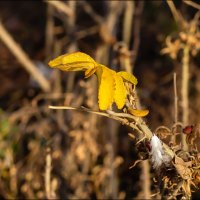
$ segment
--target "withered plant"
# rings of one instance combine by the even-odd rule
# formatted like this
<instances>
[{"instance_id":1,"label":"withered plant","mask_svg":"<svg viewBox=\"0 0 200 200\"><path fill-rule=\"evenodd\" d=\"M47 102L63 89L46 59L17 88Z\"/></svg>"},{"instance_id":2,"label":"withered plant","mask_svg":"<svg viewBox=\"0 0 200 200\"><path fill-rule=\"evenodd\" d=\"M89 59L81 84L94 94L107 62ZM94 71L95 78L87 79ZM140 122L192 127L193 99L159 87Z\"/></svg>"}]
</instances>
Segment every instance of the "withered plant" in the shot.
<instances>
[{"instance_id":1,"label":"withered plant","mask_svg":"<svg viewBox=\"0 0 200 200\"><path fill-rule=\"evenodd\" d=\"M105 66L96 62L88 55L80 52L62 55L49 62L49 67L60 69L64 71L77 71L84 70L86 79L96 73L98 81L98 101L101 112L97 111L93 111L84 107L80 108L67 107L63 106L59 107L53 106L48 107L52 109L69 109L83 111L108 117L116 120L125 125L129 126L138 132L143 137L140 139L136 138L139 151L140 151L140 146L144 146L142 151L147 155L142 158L145 159L150 159L158 180L158 184L163 198L171 198L173 199L180 196L187 199L191 197L192 185L197 190L199 182L198 180L199 174L199 154L196 146L192 145L191 151L185 151L181 149L180 145L176 146L164 143L151 131L142 118L148 114L149 110L141 110L137 108L136 88L137 80L133 75L125 71L117 72L108 68ZM168 135L177 135L182 133L175 132L168 130L168 134L163 133L165 138ZM114 102L117 106L117 110L112 107Z\"/></svg>"},{"instance_id":2,"label":"withered plant","mask_svg":"<svg viewBox=\"0 0 200 200\"><path fill-rule=\"evenodd\" d=\"M2 18L0 25L0 38L6 46L0 45L0 65L4 67L0 76L0 80L6 80L5 88L20 85L18 92L8 90L9 96L5 98L9 105L7 109L0 112L0 179L0 197L8 199L22 198L27 199L128 199L132 198L141 199L192 199L192 192L198 191L200 186L200 158L199 149L200 135L199 114L200 72L197 66L194 67L193 58L198 59L199 46L199 11L189 19L181 14L181 5L192 7L196 10L200 8L199 4L191 1L176 2L170 1L165 2L161 1L83 1L45 1L41 3L46 11L45 47L40 50L34 58L23 50L23 46L16 42L18 38L11 35L20 30L20 19L16 20L14 16ZM172 58L175 70L174 77L174 92L162 88L162 83L173 86L171 72L164 76L155 73L154 68L163 68L161 59L169 56ZM24 78L14 73L13 80L9 82L3 72L4 69L13 72L15 68L7 67L16 65L13 60L26 72ZM178 28L175 33L170 33L165 39L162 35L159 21L167 26L175 21ZM154 52L148 56L144 53L146 49L157 49L159 54L162 36L166 44L161 53L167 55L155 59ZM31 43L33 34L32 29L25 27L20 41L31 31L27 47ZM51 70L46 66L48 62L51 67L67 71L85 71L85 80L79 72L64 73L58 70ZM158 103L158 98L167 96L173 112L169 112L164 100ZM168 10L172 12L173 16L172 21L167 14ZM150 96L153 87L155 91L155 97ZM7 47L15 57L16 61L7 51ZM179 96L181 96L181 109L179 109ZM155 10L156 20L151 20ZM152 57L154 63L148 61L148 57ZM197 92L195 99L193 92L194 88ZM7 90L1 89L0 96ZM166 127L166 122L173 125ZM165 12L161 13L164 4ZM38 32L34 38L39 38ZM160 125L153 130L154 125ZM155 32L158 37L154 40ZM159 48L155 45L157 40ZM182 71L182 77L178 75ZM179 5L177 10L175 5ZM178 65L182 65L182 69Z\"/></svg>"}]
</instances>

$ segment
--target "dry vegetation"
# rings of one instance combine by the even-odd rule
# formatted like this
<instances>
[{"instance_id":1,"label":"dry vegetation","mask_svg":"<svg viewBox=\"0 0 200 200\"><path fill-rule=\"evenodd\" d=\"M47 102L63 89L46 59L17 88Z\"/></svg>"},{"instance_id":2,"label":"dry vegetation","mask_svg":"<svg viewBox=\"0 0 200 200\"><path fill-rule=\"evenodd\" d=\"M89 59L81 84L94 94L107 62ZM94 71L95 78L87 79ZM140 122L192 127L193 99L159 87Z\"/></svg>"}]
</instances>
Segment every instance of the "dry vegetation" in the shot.
<instances>
[{"instance_id":1,"label":"dry vegetation","mask_svg":"<svg viewBox=\"0 0 200 200\"><path fill-rule=\"evenodd\" d=\"M6 199L22 198L27 199L146 199L199 199L200 175L200 100L200 56L200 33L199 29L200 21L200 5L195 1L91 1L65 1L17 2L11 1L0 2L0 116L0 197ZM80 72L64 72L49 68L47 64L50 60L60 55L80 51L87 53L97 61L116 71L126 71L135 75L139 82L135 89L131 84L125 83L128 91L127 104L122 111L114 108L104 112L98 110L98 83L95 75L86 80ZM129 114L127 105L139 109L149 109L149 114L145 119Z\"/></svg>"}]
</instances>

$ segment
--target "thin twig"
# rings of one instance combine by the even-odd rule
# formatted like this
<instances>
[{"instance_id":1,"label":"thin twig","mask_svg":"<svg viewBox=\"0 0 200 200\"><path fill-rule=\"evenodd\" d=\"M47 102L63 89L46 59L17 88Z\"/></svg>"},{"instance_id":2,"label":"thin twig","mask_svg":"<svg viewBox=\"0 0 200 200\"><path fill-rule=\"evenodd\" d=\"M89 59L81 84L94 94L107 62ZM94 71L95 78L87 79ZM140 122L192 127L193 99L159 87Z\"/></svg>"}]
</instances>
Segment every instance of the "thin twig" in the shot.
<instances>
[{"instance_id":1,"label":"thin twig","mask_svg":"<svg viewBox=\"0 0 200 200\"><path fill-rule=\"evenodd\" d=\"M174 73L173 76L174 90L174 123L177 124L178 120L178 99L177 90L177 86L176 73Z\"/></svg>"},{"instance_id":2,"label":"thin twig","mask_svg":"<svg viewBox=\"0 0 200 200\"><path fill-rule=\"evenodd\" d=\"M66 90L67 92L71 92L74 84L75 78L75 74L70 74L72 75L68 75L67 79ZM71 16L73 17L68 18L67 23L68 21L68 26L66 28L74 30L77 28L75 28L76 26L76 15ZM78 47L77 48L77 44L78 43L74 42L70 44L68 48L68 52L73 52L77 51ZM75 13L76 13L76 9L77 5L78 2L74 1L69 1L69 6L71 10Z\"/></svg>"},{"instance_id":3,"label":"thin twig","mask_svg":"<svg viewBox=\"0 0 200 200\"><path fill-rule=\"evenodd\" d=\"M45 187L46 197L47 199L51 199L51 159L50 150L48 147L47 151L46 160L45 175Z\"/></svg>"},{"instance_id":4,"label":"thin twig","mask_svg":"<svg viewBox=\"0 0 200 200\"><path fill-rule=\"evenodd\" d=\"M100 28L99 25L94 25L94 26L87 28L83 30L77 31L75 34L76 40L79 40L90 35L92 35L98 32Z\"/></svg>"},{"instance_id":5,"label":"thin twig","mask_svg":"<svg viewBox=\"0 0 200 200\"><path fill-rule=\"evenodd\" d=\"M128 168L130 169L134 168L137 164L145 160L139 159L141 160L137 160Z\"/></svg>"},{"instance_id":6,"label":"thin twig","mask_svg":"<svg viewBox=\"0 0 200 200\"><path fill-rule=\"evenodd\" d=\"M181 88L182 102L182 107L183 113L182 117L183 125L188 125L189 121L189 93L188 95L189 87L189 47L186 45L183 50L182 67L182 84ZM182 136L182 141L183 149L185 150L189 149L188 148L186 141L186 137L183 133Z\"/></svg>"},{"instance_id":7,"label":"thin twig","mask_svg":"<svg viewBox=\"0 0 200 200\"><path fill-rule=\"evenodd\" d=\"M144 1L139 1L135 11L135 15L133 23L134 23L133 35L134 39L133 47L132 47L134 55L132 59L132 65L134 68L135 64L137 57L140 44L140 33L141 21L141 17L143 16L141 16L143 9L144 5Z\"/></svg>"},{"instance_id":8,"label":"thin twig","mask_svg":"<svg viewBox=\"0 0 200 200\"><path fill-rule=\"evenodd\" d=\"M168 6L169 6L173 16L178 26L179 24L181 29L183 26L185 26L186 23L185 20L184 20L182 15L181 14L176 8L174 4L173 0L167 0Z\"/></svg>"},{"instance_id":9,"label":"thin twig","mask_svg":"<svg viewBox=\"0 0 200 200\"><path fill-rule=\"evenodd\" d=\"M70 9L70 7L63 2L59 1L47 1L45 0L45 2L53 6L58 10L64 13L68 16L70 17L74 16L74 13L72 9Z\"/></svg>"},{"instance_id":10,"label":"thin twig","mask_svg":"<svg viewBox=\"0 0 200 200\"><path fill-rule=\"evenodd\" d=\"M143 198L146 199L151 199L151 182L150 167L149 160L144 160L141 164L142 168L142 172L143 172L141 177L143 181L142 183L144 184L143 187Z\"/></svg>"},{"instance_id":11,"label":"thin twig","mask_svg":"<svg viewBox=\"0 0 200 200\"><path fill-rule=\"evenodd\" d=\"M63 110L61 109L65 110L63 109L68 110L75 110L83 112L86 112L99 115L111 118L114 117L121 118L119 117L124 117L129 118L135 120L135 117L129 114L123 113L116 113L112 111L106 111L109 113L105 113L97 111L93 111L84 107L78 108L67 106L49 106L50 109L54 109L61 110L59 109Z\"/></svg>"},{"instance_id":12,"label":"thin twig","mask_svg":"<svg viewBox=\"0 0 200 200\"><path fill-rule=\"evenodd\" d=\"M119 121L123 124L127 125L134 129L135 129L139 132L142 133L140 129L133 123L131 123L126 119L128 118L134 120L132 121L137 121L137 119L133 116L129 114L123 113L116 113L112 111L107 111L108 113L101 112L95 111L93 111L84 107L78 108L66 106L49 106L50 109L54 109L59 110L59 109L63 110L61 109L71 110L75 110L83 112L86 112L99 115L102 116L103 116ZM148 135L150 138L149 134Z\"/></svg>"},{"instance_id":13,"label":"thin twig","mask_svg":"<svg viewBox=\"0 0 200 200\"><path fill-rule=\"evenodd\" d=\"M197 9L200 10L200 4L197 3L192 1L184 0L183 2L190 6L192 6L192 7Z\"/></svg>"},{"instance_id":14,"label":"thin twig","mask_svg":"<svg viewBox=\"0 0 200 200\"><path fill-rule=\"evenodd\" d=\"M42 74L37 68L28 56L24 51L19 44L16 43L10 34L5 28L1 22L0 23L0 38L4 43L7 47L13 54L18 60L22 65L32 76L38 83L45 92L51 91L50 90L50 86L49 82Z\"/></svg>"},{"instance_id":15,"label":"thin twig","mask_svg":"<svg viewBox=\"0 0 200 200\"><path fill-rule=\"evenodd\" d=\"M94 19L97 24L101 24L104 20L101 16L96 13L92 7L87 1L83 0L77 3L81 4L83 7L84 11L92 17L92 19Z\"/></svg>"},{"instance_id":16,"label":"thin twig","mask_svg":"<svg viewBox=\"0 0 200 200\"><path fill-rule=\"evenodd\" d=\"M168 198L170 199L174 199L174 197L176 197L178 192L179 192L183 184L183 181L179 182L176 188L175 190L174 188L174 190L170 197Z\"/></svg>"},{"instance_id":17,"label":"thin twig","mask_svg":"<svg viewBox=\"0 0 200 200\"><path fill-rule=\"evenodd\" d=\"M174 93L174 123L177 124L178 120L178 99L177 90L177 86L176 73L174 73L173 76ZM171 141L172 141L174 145L176 141L176 139L175 135L172 135L171 137ZM176 129L177 129L175 126L175 132L176 134Z\"/></svg>"},{"instance_id":18,"label":"thin twig","mask_svg":"<svg viewBox=\"0 0 200 200\"><path fill-rule=\"evenodd\" d=\"M125 45L129 46L131 38L132 26L133 16L135 8L135 2L133 1L126 1L124 12L123 29L123 41L127 44Z\"/></svg>"},{"instance_id":19,"label":"thin twig","mask_svg":"<svg viewBox=\"0 0 200 200\"><path fill-rule=\"evenodd\" d=\"M54 26L53 13L54 9L52 5L50 4L48 4L47 7L47 13L46 30L46 36L45 47L46 59L49 60L49 58L52 53L53 48L54 36Z\"/></svg>"}]
</instances>

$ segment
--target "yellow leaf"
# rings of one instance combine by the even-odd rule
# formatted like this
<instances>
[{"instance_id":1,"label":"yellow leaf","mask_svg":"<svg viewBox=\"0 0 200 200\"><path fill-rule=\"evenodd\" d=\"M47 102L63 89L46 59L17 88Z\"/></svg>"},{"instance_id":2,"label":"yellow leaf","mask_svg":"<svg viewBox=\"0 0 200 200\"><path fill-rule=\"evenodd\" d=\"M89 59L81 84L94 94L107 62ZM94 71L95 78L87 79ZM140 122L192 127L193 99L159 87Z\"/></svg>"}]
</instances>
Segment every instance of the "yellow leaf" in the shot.
<instances>
[{"instance_id":1,"label":"yellow leaf","mask_svg":"<svg viewBox=\"0 0 200 200\"><path fill-rule=\"evenodd\" d=\"M99 85L98 98L99 104L99 108L102 110L108 110L114 101L119 109L122 109L125 104L127 94L126 93L126 88L124 82L127 81L135 85L137 84L137 80L135 76L124 71L116 73L115 71L110 69L105 66L95 62L95 60L88 55L84 53L80 52L76 52L74 53L62 55L52 60L48 63L50 67L55 68L57 68L64 71L85 71L85 78L89 77L95 73L97 76ZM144 116L148 114L147 112L135 110L132 112L137 116Z\"/></svg>"},{"instance_id":2,"label":"yellow leaf","mask_svg":"<svg viewBox=\"0 0 200 200\"><path fill-rule=\"evenodd\" d=\"M98 64L88 55L84 53L78 52L76 52L74 53L62 55L58 57L53 60L52 60L48 63L50 67L55 68L57 68L64 71L79 71L92 70L96 68Z\"/></svg>"},{"instance_id":3,"label":"yellow leaf","mask_svg":"<svg viewBox=\"0 0 200 200\"><path fill-rule=\"evenodd\" d=\"M140 117L145 117L147 114L148 116L149 110L140 110L129 108L128 109L129 113L133 115L133 116Z\"/></svg>"},{"instance_id":4,"label":"yellow leaf","mask_svg":"<svg viewBox=\"0 0 200 200\"><path fill-rule=\"evenodd\" d=\"M122 77L120 76L116 73L114 77L115 79L115 87L114 100L118 108L118 109L122 109L125 103L126 97L126 90Z\"/></svg>"},{"instance_id":5,"label":"yellow leaf","mask_svg":"<svg viewBox=\"0 0 200 200\"><path fill-rule=\"evenodd\" d=\"M135 85L137 85L138 82L136 77L133 75L129 73L124 71L121 71L116 74L120 75L125 81L127 81Z\"/></svg>"},{"instance_id":6,"label":"yellow leaf","mask_svg":"<svg viewBox=\"0 0 200 200\"><path fill-rule=\"evenodd\" d=\"M99 108L102 110L107 110L112 105L114 96L114 79L115 71L111 70L108 68L102 65L101 64L98 68L97 73L96 72L99 82L99 94L98 92Z\"/></svg>"}]
</instances>

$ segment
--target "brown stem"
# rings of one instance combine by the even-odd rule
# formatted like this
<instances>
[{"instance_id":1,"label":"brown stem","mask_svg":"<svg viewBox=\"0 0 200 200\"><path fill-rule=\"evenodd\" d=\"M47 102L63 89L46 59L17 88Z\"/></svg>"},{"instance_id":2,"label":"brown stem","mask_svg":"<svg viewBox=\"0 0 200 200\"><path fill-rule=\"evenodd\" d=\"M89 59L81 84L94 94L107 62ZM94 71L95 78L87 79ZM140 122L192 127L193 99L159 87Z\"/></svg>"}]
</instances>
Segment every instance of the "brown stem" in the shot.
<instances>
[{"instance_id":1,"label":"brown stem","mask_svg":"<svg viewBox=\"0 0 200 200\"><path fill-rule=\"evenodd\" d=\"M183 50L182 68L182 85L181 89L182 101L182 107L183 113L182 118L183 124L184 126L188 125L189 121L189 93L188 95L189 87L189 47L186 45ZM182 142L183 148L186 152L188 148L186 141L186 137L183 133L182 138Z\"/></svg>"}]
</instances>

